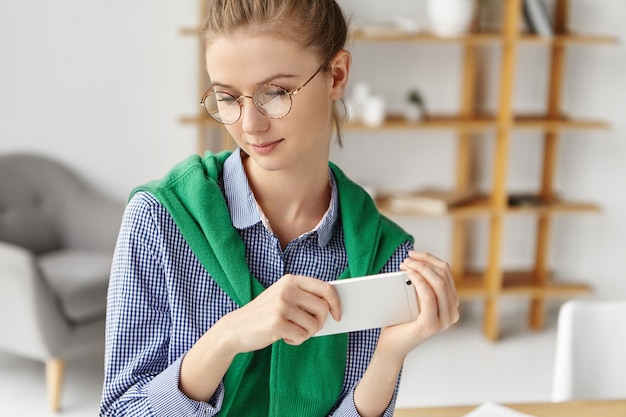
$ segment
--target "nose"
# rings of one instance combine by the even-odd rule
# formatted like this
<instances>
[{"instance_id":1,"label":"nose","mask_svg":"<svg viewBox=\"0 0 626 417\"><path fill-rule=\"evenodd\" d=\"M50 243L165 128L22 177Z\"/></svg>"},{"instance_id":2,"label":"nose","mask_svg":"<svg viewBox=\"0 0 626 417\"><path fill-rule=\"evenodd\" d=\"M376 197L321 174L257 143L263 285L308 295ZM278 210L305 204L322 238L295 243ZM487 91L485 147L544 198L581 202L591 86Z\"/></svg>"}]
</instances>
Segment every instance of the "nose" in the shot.
<instances>
[{"instance_id":1,"label":"nose","mask_svg":"<svg viewBox=\"0 0 626 417\"><path fill-rule=\"evenodd\" d=\"M253 134L257 132L262 132L268 129L270 124L269 117L265 116L252 102L246 103L244 106L244 101L241 101L241 107L242 115L241 113L242 128L246 133ZM241 96L240 99L247 98L253 101L253 98L249 96Z\"/></svg>"}]
</instances>

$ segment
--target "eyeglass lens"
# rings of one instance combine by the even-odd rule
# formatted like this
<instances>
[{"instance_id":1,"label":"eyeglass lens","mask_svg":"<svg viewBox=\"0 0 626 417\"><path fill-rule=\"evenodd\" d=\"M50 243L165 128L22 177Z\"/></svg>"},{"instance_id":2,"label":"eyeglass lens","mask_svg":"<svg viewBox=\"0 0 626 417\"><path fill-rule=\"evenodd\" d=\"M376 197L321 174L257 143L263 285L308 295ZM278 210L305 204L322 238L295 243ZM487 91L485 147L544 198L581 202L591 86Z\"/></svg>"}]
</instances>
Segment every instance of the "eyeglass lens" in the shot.
<instances>
[{"instance_id":1,"label":"eyeglass lens","mask_svg":"<svg viewBox=\"0 0 626 417\"><path fill-rule=\"evenodd\" d=\"M281 87L272 85L263 85L256 89L252 97L255 107L263 114L271 118L281 118L286 116L291 109L291 96L288 91ZM221 123L228 124L233 124L237 122L241 116L242 108L240 100L244 100L244 96L238 98L228 93L216 91L208 94L205 98L203 103L206 110L212 118Z\"/></svg>"}]
</instances>

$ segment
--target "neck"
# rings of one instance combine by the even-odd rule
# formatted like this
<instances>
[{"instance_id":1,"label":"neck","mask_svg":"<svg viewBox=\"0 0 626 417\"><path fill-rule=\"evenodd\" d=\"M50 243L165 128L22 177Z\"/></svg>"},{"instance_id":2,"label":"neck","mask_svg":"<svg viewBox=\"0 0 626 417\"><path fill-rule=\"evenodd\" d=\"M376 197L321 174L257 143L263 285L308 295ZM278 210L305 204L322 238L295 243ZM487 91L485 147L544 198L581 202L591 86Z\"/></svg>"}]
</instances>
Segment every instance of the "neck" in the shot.
<instances>
[{"instance_id":1,"label":"neck","mask_svg":"<svg viewBox=\"0 0 626 417\"><path fill-rule=\"evenodd\" d=\"M244 163L250 186L260 207L267 218L274 233L278 236L284 248L290 241L311 230L319 223L329 207L331 194L328 169L327 163L316 167L308 167L300 173L296 173L284 171L270 171L259 169L248 157Z\"/></svg>"}]
</instances>

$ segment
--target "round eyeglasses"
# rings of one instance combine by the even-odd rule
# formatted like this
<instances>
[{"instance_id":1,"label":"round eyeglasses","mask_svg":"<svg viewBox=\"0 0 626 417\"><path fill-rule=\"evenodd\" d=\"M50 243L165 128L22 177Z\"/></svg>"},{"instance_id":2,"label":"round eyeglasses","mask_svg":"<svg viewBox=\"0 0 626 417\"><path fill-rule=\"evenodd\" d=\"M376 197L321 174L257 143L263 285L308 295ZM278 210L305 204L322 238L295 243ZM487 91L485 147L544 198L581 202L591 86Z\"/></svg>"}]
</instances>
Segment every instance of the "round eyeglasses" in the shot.
<instances>
[{"instance_id":1,"label":"round eyeglasses","mask_svg":"<svg viewBox=\"0 0 626 417\"><path fill-rule=\"evenodd\" d=\"M297 94L304 87L322 70L322 66L305 82L299 87L290 91L280 86L272 84L265 84L260 86L253 92L252 96L241 95L237 97L229 93L220 91L214 91L211 86L203 97L200 103L211 117L218 122L222 124L229 125L236 123L241 117L243 105L243 98L250 98L260 113L273 119L278 119L283 118L289 114L292 106L292 96Z\"/></svg>"}]
</instances>

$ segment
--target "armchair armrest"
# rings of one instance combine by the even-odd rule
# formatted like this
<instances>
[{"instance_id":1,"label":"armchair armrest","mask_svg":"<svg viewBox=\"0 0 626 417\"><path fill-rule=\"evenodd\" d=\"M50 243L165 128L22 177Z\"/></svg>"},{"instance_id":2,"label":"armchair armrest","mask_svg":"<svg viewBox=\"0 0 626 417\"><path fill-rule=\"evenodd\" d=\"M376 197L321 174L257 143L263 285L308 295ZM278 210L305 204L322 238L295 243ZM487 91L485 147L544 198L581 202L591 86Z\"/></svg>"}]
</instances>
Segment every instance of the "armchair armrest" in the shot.
<instances>
[{"instance_id":1,"label":"armchair armrest","mask_svg":"<svg viewBox=\"0 0 626 417\"><path fill-rule=\"evenodd\" d=\"M57 349L69 335L70 329L60 312L54 296L39 273L34 255L30 251L15 245L0 241L0 349L13 352L36 359L46 359L54 355Z\"/></svg>"}]
</instances>

